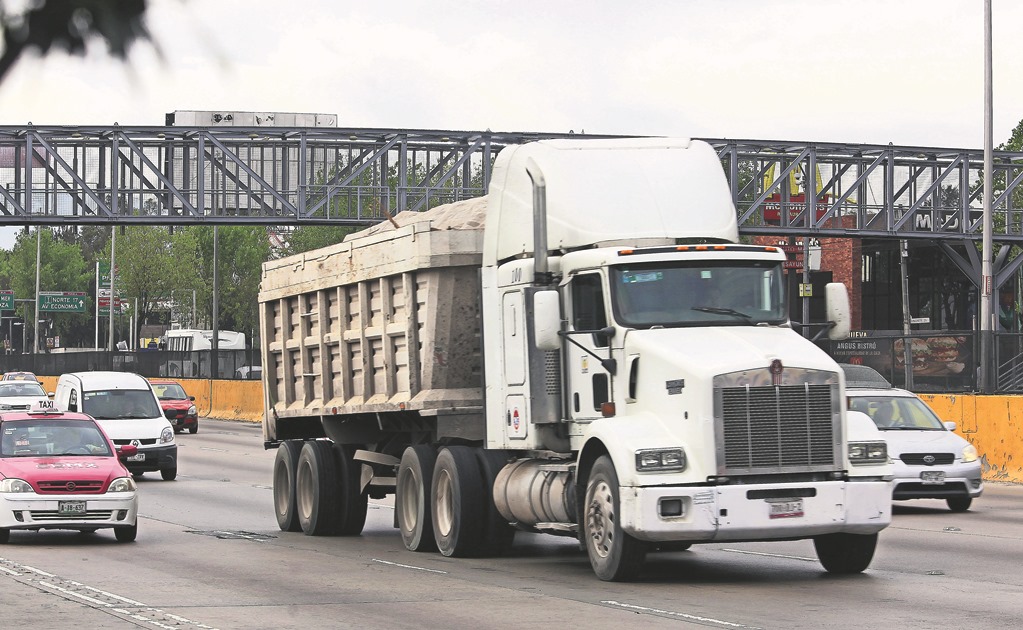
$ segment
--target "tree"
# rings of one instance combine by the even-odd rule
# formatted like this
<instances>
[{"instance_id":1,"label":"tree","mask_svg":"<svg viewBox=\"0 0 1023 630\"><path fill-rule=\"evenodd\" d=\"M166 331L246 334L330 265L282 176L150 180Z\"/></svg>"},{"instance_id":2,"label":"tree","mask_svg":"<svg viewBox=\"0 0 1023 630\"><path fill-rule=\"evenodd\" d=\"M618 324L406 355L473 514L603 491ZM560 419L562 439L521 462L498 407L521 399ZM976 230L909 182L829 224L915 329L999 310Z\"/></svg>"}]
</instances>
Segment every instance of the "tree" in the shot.
<instances>
[{"instance_id":1,"label":"tree","mask_svg":"<svg viewBox=\"0 0 1023 630\"><path fill-rule=\"evenodd\" d=\"M243 332L251 336L258 328L258 294L262 263L270 258L270 246L265 228L258 226L223 226L218 229L217 253L219 289L218 293L219 329ZM213 273L213 246L214 228L206 226L184 228L181 232L195 239L199 278L198 301L200 312L209 323L212 319Z\"/></svg>"},{"instance_id":2,"label":"tree","mask_svg":"<svg viewBox=\"0 0 1023 630\"><path fill-rule=\"evenodd\" d=\"M39 286L41 291L87 292L92 285L93 275L78 246L59 242L48 228L42 228L40 242ZM14 247L8 257L8 267L16 299L31 298L36 295L36 258L37 232L22 231L17 237ZM78 346L91 345L91 300L86 300L86 313L40 313L40 319L47 319L47 336L61 335L63 346ZM31 338L35 313L31 302L22 302L16 310L23 316L29 330L27 334Z\"/></svg>"},{"instance_id":3,"label":"tree","mask_svg":"<svg viewBox=\"0 0 1023 630\"><path fill-rule=\"evenodd\" d=\"M133 309L137 302L139 322L154 322L156 313L163 311L176 290L184 295L200 284L196 263L197 255L195 240L185 237L173 239L168 228L160 226L129 226L117 235L115 247L115 262L118 271L114 281L116 292L125 298ZM110 245L108 241L101 256L104 260L110 260Z\"/></svg>"},{"instance_id":4,"label":"tree","mask_svg":"<svg viewBox=\"0 0 1023 630\"><path fill-rule=\"evenodd\" d=\"M147 0L36 0L32 2L0 2L0 17L3 51L0 55L0 82L23 54L31 50L45 56L52 48L62 49L72 55L84 55L89 41L98 38L105 42L109 53L116 58L125 59L130 46L137 41L153 41L145 24Z\"/></svg>"}]
</instances>

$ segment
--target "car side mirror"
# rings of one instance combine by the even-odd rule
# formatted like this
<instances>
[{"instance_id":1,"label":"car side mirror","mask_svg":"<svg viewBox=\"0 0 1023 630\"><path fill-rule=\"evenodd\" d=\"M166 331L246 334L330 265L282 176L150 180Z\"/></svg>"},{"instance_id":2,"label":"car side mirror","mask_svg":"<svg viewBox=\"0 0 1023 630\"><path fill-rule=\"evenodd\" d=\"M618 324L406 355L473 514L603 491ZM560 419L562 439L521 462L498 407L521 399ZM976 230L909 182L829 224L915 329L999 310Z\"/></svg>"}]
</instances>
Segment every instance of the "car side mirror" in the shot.
<instances>
[{"instance_id":1,"label":"car side mirror","mask_svg":"<svg viewBox=\"0 0 1023 630\"><path fill-rule=\"evenodd\" d=\"M123 459L137 454L138 450L136 446L130 444L126 444L116 448L117 455L119 459Z\"/></svg>"},{"instance_id":2,"label":"car side mirror","mask_svg":"<svg viewBox=\"0 0 1023 630\"><path fill-rule=\"evenodd\" d=\"M957 423L952 421L946 421L942 423L948 430L953 432L955 431L957 427Z\"/></svg>"},{"instance_id":3,"label":"car side mirror","mask_svg":"<svg viewBox=\"0 0 1023 630\"><path fill-rule=\"evenodd\" d=\"M195 400L195 396L189 396L188 398L189 400L194 402Z\"/></svg>"}]
</instances>

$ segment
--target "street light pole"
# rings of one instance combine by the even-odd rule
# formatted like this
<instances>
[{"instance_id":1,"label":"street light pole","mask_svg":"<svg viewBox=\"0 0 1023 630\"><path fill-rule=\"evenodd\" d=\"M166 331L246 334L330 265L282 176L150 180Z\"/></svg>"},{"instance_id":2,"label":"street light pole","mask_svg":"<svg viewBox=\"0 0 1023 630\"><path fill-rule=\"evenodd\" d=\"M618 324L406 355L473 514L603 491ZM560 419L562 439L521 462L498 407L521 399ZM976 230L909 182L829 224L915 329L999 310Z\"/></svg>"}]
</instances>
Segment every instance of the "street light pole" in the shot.
<instances>
[{"instance_id":1,"label":"street light pole","mask_svg":"<svg viewBox=\"0 0 1023 630\"><path fill-rule=\"evenodd\" d=\"M41 227L37 226L37 248L36 271L35 294L34 340L33 347L33 354L39 352L39 305L40 283L41 255Z\"/></svg>"},{"instance_id":2,"label":"street light pole","mask_svg":"<svg viewBox=\"0 0 1023 630\"><path fill-rule=\"evenodd\" d=\"M984 62L984 159L983 192L982 250L980 314L981 353L980 372L980 385L982 393L992 393L995 385L996 369L994 365L993 348L994 313L993 304L993 284L991 258L992 254L992 238L993 124L992 19L991 0L984 0L984 29L985 39Z\"/></svg>"}]
</instances>

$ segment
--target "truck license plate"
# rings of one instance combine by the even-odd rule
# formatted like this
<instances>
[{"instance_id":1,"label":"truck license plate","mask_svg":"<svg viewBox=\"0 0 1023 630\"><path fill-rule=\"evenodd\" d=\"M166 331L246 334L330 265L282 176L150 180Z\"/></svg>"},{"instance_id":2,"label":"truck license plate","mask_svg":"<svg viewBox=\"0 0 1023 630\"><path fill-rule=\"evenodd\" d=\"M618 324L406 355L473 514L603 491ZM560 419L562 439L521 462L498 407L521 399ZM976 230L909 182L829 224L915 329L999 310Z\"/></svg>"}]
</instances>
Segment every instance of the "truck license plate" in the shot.
<instances>
[{"instance_id":1,"label":"truck license plate","mask_svg":"<svg viewBox=\"0 0 1023 630\"><path fill-rule=\"evenodd\" d=\"M137 453L137 454L126 457L126 461L135 462L140 462L145 461L146 457L145 453Z\"/></svg>"},{"instance_id":2,"label":"truck license plate","mask_svg":"<svg viewBox=\"0 0 1023 630\"><path fill-rule=\"evenodd\" d=\"M62 515L80 515L86 513L86 501L58 501L58 513Z\"/></svg>"},{"instance_id":3,"label":"truck license plate","mask_svg":"<svg viewBox=\"0 0 1023 630\"><path fill-rule=\"evenodd\" d=\"M921 480L923 484L943 484L945 479L945 475L944 471L923 471L921 474Z\"/></svg>"},{"instance_id":4,"label":"truck license plate","mask_svg":"<svg viewBox=\"0 0 1023 630\"><path fill-rule=\"evenodd\" d=\"M773 519L782 518L794 518L804 516L804 504L802 500L790 500L792 501L769 502L770 509L769 518Z\"/></svg>"}]
</instances>

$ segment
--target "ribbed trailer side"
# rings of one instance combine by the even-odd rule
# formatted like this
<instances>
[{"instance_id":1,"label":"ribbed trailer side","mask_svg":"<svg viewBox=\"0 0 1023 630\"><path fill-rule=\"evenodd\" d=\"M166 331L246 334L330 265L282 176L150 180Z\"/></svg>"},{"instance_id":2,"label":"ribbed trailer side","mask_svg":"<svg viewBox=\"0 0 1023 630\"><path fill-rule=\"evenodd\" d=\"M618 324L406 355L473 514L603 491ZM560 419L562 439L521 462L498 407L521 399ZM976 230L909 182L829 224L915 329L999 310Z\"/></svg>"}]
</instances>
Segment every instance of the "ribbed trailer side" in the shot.
<instances>
[{"instance_id":1,"label":"ribbed trailer side","mask_svg":"<svg viewBox=\"0 0 1023 630\"><path fill-rule=\"evenodd\" d=\"M481 257L483 200L470 200L418 214L402 213L395 218L399 229L372 228L331 247L265 263L259 300L263 347L263 373L266 413L265 436L268 440L315 435L322 418L410 411L423 415L460 414L482 407L478 273Z\"/></svg>"}]
</instances>

